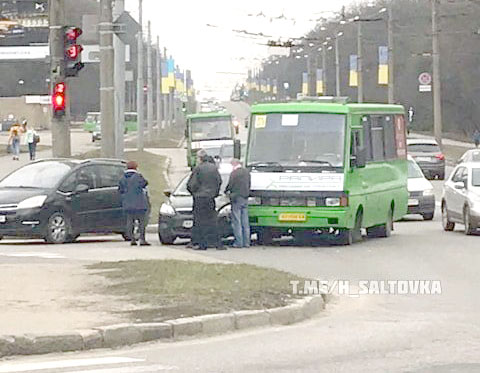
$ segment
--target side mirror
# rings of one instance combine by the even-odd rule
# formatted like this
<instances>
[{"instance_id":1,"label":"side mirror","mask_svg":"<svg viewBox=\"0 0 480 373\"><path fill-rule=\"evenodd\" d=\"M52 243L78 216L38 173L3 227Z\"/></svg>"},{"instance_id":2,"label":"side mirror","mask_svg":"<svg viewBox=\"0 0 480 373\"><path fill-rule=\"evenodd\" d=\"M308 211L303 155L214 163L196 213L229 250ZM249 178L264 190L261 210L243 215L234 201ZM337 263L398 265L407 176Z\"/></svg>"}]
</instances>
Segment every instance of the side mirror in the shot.
<instances>
[{"instance_id":1,"label":"side mirror","mask_svg":"<svg viewBox=\"0 0 480 373\"><path fill-rule=\"evenodd\" d=\"M367 155L366 148L358 148L356 152L356 154L353 160L353 165L358 168L362 168L366 166L366 161Z\"/></svg>"},{"instance_id":2,"label":"side mirror","mask_svg":"<svg viewBox=\"0 0 480 373\"><path fill-rule=\"evenodd\" d=\"M455 182L454 184L454 188L458 190L461 190L465 189L465 182L463 181L458 181L460 182Z\"/></svg>"},{"instance_id":3,"label":"side mirror","mask_svg":"<svg viewBox=\"0 0 480 373\"><path fill-rule=\"evenodd\" d=\"M164 190L163 193L166 197L170 198L172 194L172 191L170 190Z\"/></svg>"},{"instance_id":4,"label":"side mirror","mask_svg":"<svg viewBox=\"0 0 480 373\"><path fill-rule=\"evenodd\" d=\"M75 189L75 193L79 194L88 192L89 188L89 186L85 184L78 184Z\"/></svg>"},{"instance_id":5,"label":"side mirror","mask_svg":"<svg viewBox=\"0 0 480 373\"><path fill-rule=\"evenodd\" d=\"M241 159L241 143L238 139L234 141L234 158L239 159Z\"/></svg>"}]
</instances>

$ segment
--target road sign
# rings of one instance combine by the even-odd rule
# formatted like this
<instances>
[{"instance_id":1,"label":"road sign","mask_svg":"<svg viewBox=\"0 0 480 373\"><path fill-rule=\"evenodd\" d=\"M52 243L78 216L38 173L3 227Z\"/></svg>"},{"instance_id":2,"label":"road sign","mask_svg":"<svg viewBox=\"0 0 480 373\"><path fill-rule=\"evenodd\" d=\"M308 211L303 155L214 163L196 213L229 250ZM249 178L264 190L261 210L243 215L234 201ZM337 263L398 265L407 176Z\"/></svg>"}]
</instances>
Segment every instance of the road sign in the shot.
<instances>
[{"instance_id":1,"label":"road sign","mask_svg":"<svg viewBox=\"0 0 480 373\"><path fill-rule=\"evenodd\" d=\"M418 80L421 85L430 85L432 81L432 77L431 77L430 73L426 72L424 72L419 75Z\"/></svg>"},{"instance_id":2,"label":"road sign","mask_svg":"<svg viewBox=\"0 0 480 373\"><path fill-rule=\"evenodd\" d=\"M431 92L432 90L432 86L430 85L419 85L419 92Z\"/></svg>"}]
</instances>

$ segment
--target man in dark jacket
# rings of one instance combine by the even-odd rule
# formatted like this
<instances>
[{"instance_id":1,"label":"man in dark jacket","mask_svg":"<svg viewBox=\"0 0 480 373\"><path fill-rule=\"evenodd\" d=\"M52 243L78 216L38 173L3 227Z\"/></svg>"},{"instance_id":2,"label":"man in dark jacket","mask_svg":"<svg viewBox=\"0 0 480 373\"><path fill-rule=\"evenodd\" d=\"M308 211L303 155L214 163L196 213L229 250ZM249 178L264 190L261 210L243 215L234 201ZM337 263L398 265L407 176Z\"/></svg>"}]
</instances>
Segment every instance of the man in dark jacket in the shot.
<instances>
[{"instance_id":1,"label":"man in dark jacket","mask_svg":"<svg viewBox=\"0 0 480 373\"><path fill-rule=\"evenodd\" d=\"M246 248L250 246L250 229L248 211L248 199L250 194L251 178L249 170L243 167L241 163L238 159L233 159L231 163L233 167L233 170L230 176L228 184L225 190L230 196L231 203L232 227L235 238L234 247L242 248Z\"/></svg>"},{"instance_id":2,"label":"man in dark jacket","mask_svg":"<svg viewBox=\"0 0 480 373\"><path fill-rule=\"evenodd\" d=\"M122 205L127 218L127 231L131 241L132 246L137 245L136 239L134 235L134 230L135 220L138 220L140 233L140 246L151 246L146 240L145 235L146 215L149 205L146 188L148 183L141 174L137 171L138 165L134 160L127 163L127 169L119 183L119 191L122 196Z\"/></svg>"},{"instance_id":3,"label":"man in dark jacket","mask_svg":"<svg viewBox=\"0 0 480 373\"><path fill-rule=\"evenodd\" d=\"M222 181L216 165L209 162L209 157L206 152L202 149L197 154L198 161L187 183L187 190L193 195L193 216L192 241L194 244L193 249L198 250L206 250L210 242L219 249L224 249L218 233L217 224L217 215L215 199L219 194Z\"/></svg>"}]
</instances>

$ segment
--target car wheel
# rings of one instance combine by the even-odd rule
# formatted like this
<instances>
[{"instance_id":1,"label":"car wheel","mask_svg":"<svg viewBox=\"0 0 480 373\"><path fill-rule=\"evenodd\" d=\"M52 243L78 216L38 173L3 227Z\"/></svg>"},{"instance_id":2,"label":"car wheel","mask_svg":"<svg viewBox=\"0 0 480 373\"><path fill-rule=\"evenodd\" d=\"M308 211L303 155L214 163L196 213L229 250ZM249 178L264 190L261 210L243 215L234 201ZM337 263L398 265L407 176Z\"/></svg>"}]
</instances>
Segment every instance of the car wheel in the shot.
<instances>
[{"instance_id":1,"label":"car wheel","mask_svg":"<svg viewBox=\"0 0 480 373\"><path fill-rule=\"evenodd\" d=\"M476 230L476 228L472 225L469 207L466 206L464 209L463 216L465 228L464 233L465 231L465 235L472 235Z\"/></svg>"},{"instance_id":2,"label":"car wheel","mask_svg":"<svg viewBox=\"0 0 480 373\"><path fill-rule=\"evenodd\" d=\"M455 227L455 223L450 221L448 215L448 211L447 206L444 202L442 205L441 212L442 210L442 224L444 231L453 231Z\"/></svg>"},{"instance_id":3,"label":"car wheel","mask_svg":"<svg viewBox=\"0 0 480 373\"><path fill-rule=\"evenodd\" d=\"M130 242L131 240L131 239L128 233L125 232L121 234L123 238L126 242Z\"/></svg>"},{"instance_id":4,"label":"car wheel","mask_svg":"<svg viewBox=\"0 0 480 373\"><path fill-rule=\"evenodd\" d=\"M335 245L340 245L347 246L353 244L354 240L353 239L353 230L351 229L340 229L337 234L335 238Z\"/></svg>"},{"instance_id":5,"label":"car wheel","mask_svg":"<svg viewBox=\"0 0 480 373\"><path fill-rule=\"evenodd\" d=\"M355 225L352 231L352 238L353 242L358 242L362 241L362 234L361 229L363 221L363 212L362 210L358 210L357 215L356 213Z\"/></svg>"},{"instance_id":6,"label":"car wheel","mask_svg":"<svg viewBox=\"0 0 480 373\"><path fill-rule=\"evenodd\" d=\"M62 244L68 241L71 229L70 223L66 216L61 212L56 212L51 215L48 221L46 231L45 240L47 243L58 244Z\"/></svg>"},{"instance_id":7,"label":"car wheel","mask_svg":"<svg viewBox=\"0 0 480 373\"><path fill-rule=\"evenodd\" d=\"M430 212L432 213L426 213L422 214L422 216L425 221L429 221L433 220L434 216L434 212Z\"/></svg>"},{"instance_id":8,"label":"car wheel","mask_svg":"<svg viewBox=\"0 0 480 373\"><path fill-rule=\"evenodd\" d=\"M440 180L444 180L445 178L445 172L441 172L443 173L438 174L438 179Z\"/></svg>"},{"instance_id":9,"label":"car wheel","mask_svg":"<svg viewBox=\"0 0 480 373\"><path fill-rule=\"evenodd\" d=\"M390 237L393 229L393 211L394 210L390 209L388 214L386 223L378 226L367 228L367 236L371 238L383 238Z\"/></svg>"},{"instance_id":10,"label":"car wheel","mask_svg":"<svg viewBox=\"0 0 480 373\"><path fill-rule=\"evenodd\" d=\"M260 245L271 245L273 242L273 233L271 228L265 227L260 229L257 233L257 243Z\"/></svg>"},{"instance_id":11,"label":"car wheel","mask_svg":"<svg viewBox=\"0 0 480 373\"><path fill-rule=\"evenodd\" d=\"M164 245L172 245L174 242L176 238L177 237L170 232L166 231L160 231L160 230L158 231L159 241Z\"/></svg>"}]
</instances>

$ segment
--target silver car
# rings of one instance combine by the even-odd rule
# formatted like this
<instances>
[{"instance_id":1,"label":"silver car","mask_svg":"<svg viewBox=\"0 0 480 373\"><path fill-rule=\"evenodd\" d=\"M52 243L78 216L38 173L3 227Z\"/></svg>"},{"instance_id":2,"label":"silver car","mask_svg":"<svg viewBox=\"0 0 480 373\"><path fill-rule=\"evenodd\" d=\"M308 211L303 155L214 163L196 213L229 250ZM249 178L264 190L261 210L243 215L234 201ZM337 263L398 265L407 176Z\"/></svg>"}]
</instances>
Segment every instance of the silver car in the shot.
<instances>
[{"instance_id":1,"label":"silver car","mask_svg":"<svg viewBox=\"0 0 480 373\"><path fill-rule=\"evenodd\" d=\"M474 233L480 226L480 163L462 163L456 167L444 185L441 205L442 213L442 224L445 231L453 231L456 223L465 225L465 234L470 235Z\"/></svg>"}]
</instances>

